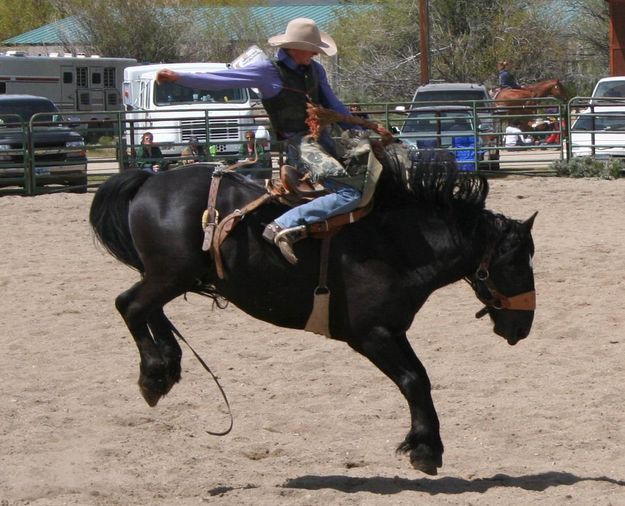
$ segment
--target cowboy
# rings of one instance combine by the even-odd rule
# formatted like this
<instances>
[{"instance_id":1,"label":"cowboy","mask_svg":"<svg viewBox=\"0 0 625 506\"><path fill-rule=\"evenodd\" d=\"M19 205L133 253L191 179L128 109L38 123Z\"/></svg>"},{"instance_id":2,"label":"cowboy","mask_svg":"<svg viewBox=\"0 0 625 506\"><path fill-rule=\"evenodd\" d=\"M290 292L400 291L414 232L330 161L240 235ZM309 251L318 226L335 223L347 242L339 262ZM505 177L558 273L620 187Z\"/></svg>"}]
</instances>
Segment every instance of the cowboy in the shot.
<instances>
[{"instance_id":1,"label":"cowboy","mask_svg":"<svg viewBox=\"0 0 625 506\"><path fill-rule=\"evenodd\" d=\"M292 264L297 261L292 249L293 243L305 237L305 225L326 220L333 216L349 212L357 208L361 197L361 190L339 180L348 174L338 160L333 140L327 133L322 135L317 144L307 137L309 130L306 124L308 103L317 104L345 115L350 115L349 109L336 97L328 82L325 68L312 58L322 53L328 56L336 54L337 48L333 38L321 31L313 20L306 18L299 18L289 21L285 33L268 38L269 45L279 49L275 58L252 63L242 68L231 68L204 74L179 73L166 69L157 73L157 83L174 82L180 85L199 89L212 90L235 87L251 87L259 90L274 132L278 139L287 141L287 161L308 173L313 182L321 182L329 193L288 211L266 226L262 236L269 242L275 243ZM348 124L340 124L344 129L355 128Z\"/></svg>"}]
</instances>

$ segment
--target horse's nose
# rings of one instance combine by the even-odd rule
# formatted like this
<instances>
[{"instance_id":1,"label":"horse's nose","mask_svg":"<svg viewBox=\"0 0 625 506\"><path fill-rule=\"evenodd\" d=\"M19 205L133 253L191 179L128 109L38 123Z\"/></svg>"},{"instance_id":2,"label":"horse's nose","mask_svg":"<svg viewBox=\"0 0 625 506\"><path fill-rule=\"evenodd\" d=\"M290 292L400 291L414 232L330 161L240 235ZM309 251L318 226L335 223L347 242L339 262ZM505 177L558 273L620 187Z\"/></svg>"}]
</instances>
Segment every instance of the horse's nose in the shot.
<instances>
[{"instance_id":1,"label":"horse's nose","mask_svg":"<svg viewBox=\"0 0 625 506\"><path fill-rule=\"evenodd\" d=\"M529 334L530 328L525 326L519 326L506 337L507 342L511 345L515 345L517 343L521 340L526 338Z\"/></svg>"}]
</instances>

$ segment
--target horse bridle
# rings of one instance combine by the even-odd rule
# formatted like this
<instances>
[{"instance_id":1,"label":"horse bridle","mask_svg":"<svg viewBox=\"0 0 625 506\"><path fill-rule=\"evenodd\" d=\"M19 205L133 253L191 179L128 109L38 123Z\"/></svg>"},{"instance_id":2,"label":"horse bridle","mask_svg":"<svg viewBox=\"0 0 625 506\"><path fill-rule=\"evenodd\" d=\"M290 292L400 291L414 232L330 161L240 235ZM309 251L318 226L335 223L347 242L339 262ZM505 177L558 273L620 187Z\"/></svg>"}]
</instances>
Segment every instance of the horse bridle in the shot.
<instances>
[{"instance_id":1,"label":"horse bridle","mask_svg":"<svg viewBox=\"0 0 625 506\"><path fill-rule=\"evenodd\" d=\"M476 313L475 318L481 318L487 314L490 309L524 310L529 311L535 310L536 304L536 299L535 290L525 292L512 296L507 296L503 294L498 290L490 276L489 270L495 246L491 246L486 253L479 265L475 273L472 278L466 277L465 279L471 286L476 296L484 305L482 309ZM481 288L477 283L481 283L488 295L483 295Z\"/></svg>"}]
</instances>

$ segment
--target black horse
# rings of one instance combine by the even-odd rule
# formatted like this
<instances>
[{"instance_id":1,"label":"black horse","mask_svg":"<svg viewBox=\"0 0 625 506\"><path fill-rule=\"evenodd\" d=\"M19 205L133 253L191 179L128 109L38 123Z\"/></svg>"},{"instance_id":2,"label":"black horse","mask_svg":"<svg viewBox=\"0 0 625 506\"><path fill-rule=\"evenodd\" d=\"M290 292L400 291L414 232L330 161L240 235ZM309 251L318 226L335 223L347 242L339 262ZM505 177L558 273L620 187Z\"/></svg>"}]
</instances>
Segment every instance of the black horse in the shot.
<instances>
[{"instance_id":1,"label":"black horse","mask_svg":"<svg viewBox=\"0 0 625 506\"><path fill-rule=\"evenodd\" d=\"M433 475L442 464L443 445L426 371L405 337L415 315L434 290L464 278L469 281L494 323L494 331L512 344L529 335L534 315L533 243L531 233L534 216L522 223L484 209L489 184L482 176L457 174L454 162L414 163L409 167L388 155L375 193L373 211L363 219L345 227L331 239L327 284L331 292L329 323L332 338L343 341L370 360L398 386L410 406L411 428L398 450L408 453L413 467ZM262 229L285 209L278 203L269 203L252 212L233 228L221 247L225 277L220 280L210 254L202 251L203 235L201 223L213 170L201 164L154 175L143 171L127 171L111 177L96 191L89 219L98 239L117 259L141 272L141 280L116 298L116 305L136 342L141 357L139 385L146 402L153 407L180 379L181 351L162 306L188 291L228 300L253 317L284 327L303 329L311 311L314 290L319 281L321 241L309 238L295 244L298 265L288 264L277 248L261 239ZM222 176L218 204L222 216L264 194L265 189L231 172Z\"/></svg>"}]
</instances>

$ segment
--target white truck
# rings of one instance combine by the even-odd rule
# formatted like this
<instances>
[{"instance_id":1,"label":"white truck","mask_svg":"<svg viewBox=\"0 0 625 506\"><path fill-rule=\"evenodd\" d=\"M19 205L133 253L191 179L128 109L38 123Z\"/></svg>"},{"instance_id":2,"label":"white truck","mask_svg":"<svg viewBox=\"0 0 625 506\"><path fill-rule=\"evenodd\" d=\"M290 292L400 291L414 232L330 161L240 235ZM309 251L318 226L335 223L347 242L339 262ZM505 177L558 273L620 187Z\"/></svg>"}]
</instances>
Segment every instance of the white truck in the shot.
<instances>
[{"instance_id":1,"label":"white truck","mask_svg":"<svg viewBox=\"0 0 625 506\"><path fill-rule=\"evenodd\" d=\"M188 88L172 83L157 84L155 79L158 71L165 68L177 71L201 73L228 68L228 63L179 63L136 66L129 67L124 70L123 99L127 113L126 118L127 129L126 140L131 147L138 145L144 132L149 131L154 135L154 142L158 145L165 156L179 156L182 150L192 136L197 138L200 143L209 143L210 152L229 157L235 157L244 138L245 131L266 124L266 118L262 118L264 111L248 88L235 88L218 91L210 91Z\"/></svg>"}]
</instances>

